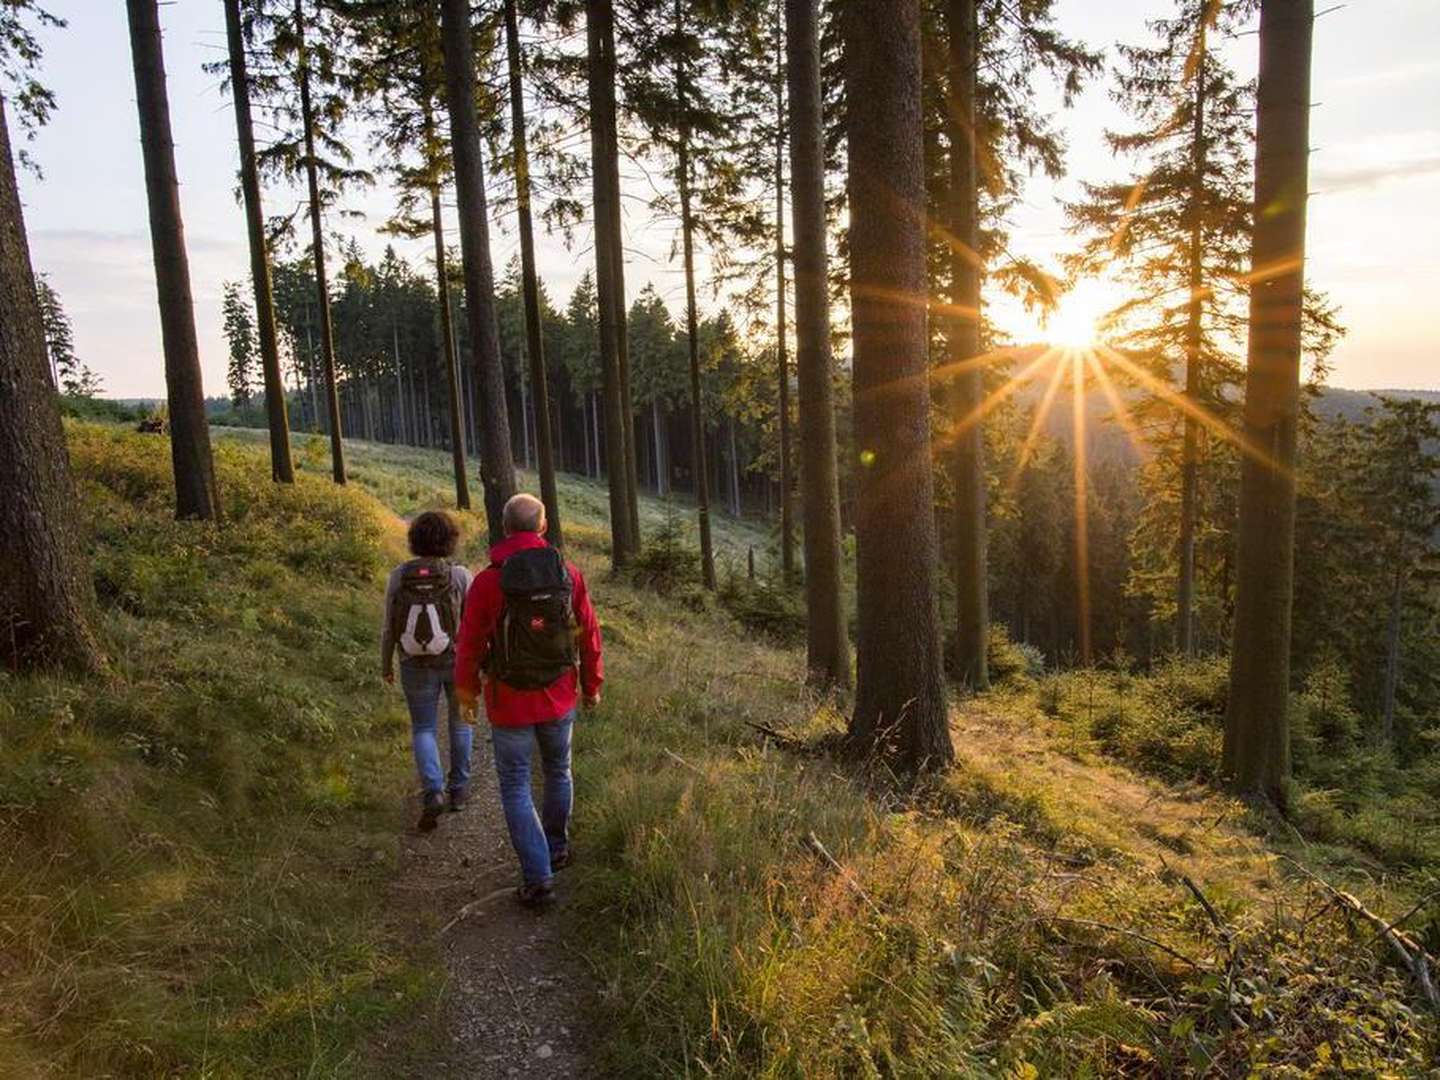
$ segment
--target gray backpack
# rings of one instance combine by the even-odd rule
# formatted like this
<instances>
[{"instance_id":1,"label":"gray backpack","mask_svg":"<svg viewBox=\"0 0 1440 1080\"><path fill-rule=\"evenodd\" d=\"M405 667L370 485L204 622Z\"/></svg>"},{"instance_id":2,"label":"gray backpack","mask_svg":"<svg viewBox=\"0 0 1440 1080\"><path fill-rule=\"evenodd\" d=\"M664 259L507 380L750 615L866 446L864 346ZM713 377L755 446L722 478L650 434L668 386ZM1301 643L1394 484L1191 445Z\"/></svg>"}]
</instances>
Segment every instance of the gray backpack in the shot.
<instances>
[{"instance_id":1,"label":"gray backpack","mask_svg":"<svg viewBox=\"0 0 1440 1080\"><path fill-rule=\"evenodd\" d=\"M452 566L448 560L423 558L410 561L401 568L401 578L393 599L390 615L392 636L406 661L423 666L441 666L452 661L459 616L452 586Z\"/></svg>"}]
</instances>

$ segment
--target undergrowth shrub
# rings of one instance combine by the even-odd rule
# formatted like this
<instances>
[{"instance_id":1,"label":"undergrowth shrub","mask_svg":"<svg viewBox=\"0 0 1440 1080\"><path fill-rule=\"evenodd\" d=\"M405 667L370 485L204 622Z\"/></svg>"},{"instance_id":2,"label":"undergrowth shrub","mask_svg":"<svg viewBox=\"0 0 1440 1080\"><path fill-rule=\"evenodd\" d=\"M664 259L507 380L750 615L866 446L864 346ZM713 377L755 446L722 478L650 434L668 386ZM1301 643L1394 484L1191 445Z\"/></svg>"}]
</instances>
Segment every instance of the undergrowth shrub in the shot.
<instances>
[{"instance_id":1,"label":"undergrowth shrub","mask_svg":"<svg viewBox=\"0 0 1440 1080\"><path fill-rule=\"evenodd\" d=\"M997 622L990 624L987 646L987 661L990 678L994 683L1003 683L1023 679L1037 679L1045 673L1045 660L1043 652L1036 647L1027 643L1013 641L1004 625ZM952 654L947 649L947 656Z\"/></svg>"}]
</instances>

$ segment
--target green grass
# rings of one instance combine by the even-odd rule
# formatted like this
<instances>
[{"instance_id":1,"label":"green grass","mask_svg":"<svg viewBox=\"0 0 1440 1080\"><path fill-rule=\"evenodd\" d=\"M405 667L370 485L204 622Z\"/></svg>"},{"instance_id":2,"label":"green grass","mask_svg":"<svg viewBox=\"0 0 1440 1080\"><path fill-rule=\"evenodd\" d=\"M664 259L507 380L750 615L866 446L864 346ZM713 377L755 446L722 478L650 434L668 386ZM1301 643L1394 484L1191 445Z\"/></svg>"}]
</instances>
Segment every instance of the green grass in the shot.
<instances>
[{"instance_id":1,"label":"green grass","mask_svg":"<svg viewBox=\"0 0 1440 1080\"><path fill-rule=\"evenodd\" d=\"M1227 1075L1419 1075L1435 1057L1433 1026L1420 1014L1404 973L1224 817L1229 807L1203 791L1145 779L1103 760L1104 738L1132 763L1165 762L1144 731L1097 731L1099 686L1032 684L1015 657L1016 685L955 713L962 766L924 791L894 791L820 753L843 713L803 691L803 656L755 623L783 597L747 590L745 605L693 596L681 547L643 561L655 575L638 586L606 575L603 488L567 477L562 488L572 549L595 589L607 643L607 702L576 731L577 838L584 855L563 917L596 974L596 1065L605 1075L765 1077ZM217 440L229 522L223 529L170 522L165 442L81 425L71 429L115 673L103 683L41 677L0 682L0 1071L21 1075L360 1075L367 1069L366 1040L436 1001L439 957L398 942L381 911L410 770L398 702L374 685L374 600L401 514L449 501L447 456L353 443L351 490L330 486L322 442L300 439L301 481L292 492L270 485L260 439L230 432ZM719 529L732 551L767 540L751 523L725 521ZM1218 932L1174 872L1198 879L1226 927ZM802 752L780 752L750 724L794 731ZM685 512L646 500L647 537ZM1170 687L1200 710L1204 678ZM1152 691L1115 685L1105 692L1123 704ZM465 519L475 558L481 522Z\"/></svg>"},{"instance_id":2,"label":"green grass","mask_svg":"<svg viewBox=\"0 0 1440 1080\"><path fill-rule=\"evenodd\" d=\"M52 675L0 680L0 965L0 1072L15 1075L353 1075L356 1051L372 1026L433 993L433 973L415 964L381 925L380 888L394 866L400 794L406 789L405 724L393 697L377 692L374 598L388 516L373 500L305 477L291 491L271 484L255 452L222 444L217 460L227 519L224 527L170 521L169 454L165 440L78 424L68 429L80 494L94 535L93 562L111 668L107 678L83 681Z\"/></svg>"}]
</instances>

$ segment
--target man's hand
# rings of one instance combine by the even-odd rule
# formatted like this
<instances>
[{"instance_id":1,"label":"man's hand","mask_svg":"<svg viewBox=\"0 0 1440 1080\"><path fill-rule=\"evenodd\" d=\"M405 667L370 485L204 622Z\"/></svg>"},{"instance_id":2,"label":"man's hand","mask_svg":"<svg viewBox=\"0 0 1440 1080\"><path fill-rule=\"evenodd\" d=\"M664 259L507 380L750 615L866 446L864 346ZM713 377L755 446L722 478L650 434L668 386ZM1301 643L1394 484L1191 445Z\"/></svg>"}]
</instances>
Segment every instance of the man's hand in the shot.
<instances>
[{"instance_id":1,"label":"man's hand","mask_svg":"<svg viewBox=\"0 0 1440 1080\"><path fill-rule=\"evenodd\" d=\"M457 688L456 695L461 717L467 724L474 726L478 720L478 704L476 696L471 692L461 690Z\"/></svg>"},{"instance_id":2,"label":"man's hand","mask_svg":"<svg viewBox=\"0 0 1440 1080\"><path fill-rule=\"evenodd\" d=\"M382 677L384 682L388 685L393 685L395 681L395 676L393 671L383 673Z\"/></svg>"},{"instance_id":3,"label":"man's hand","mask_svg":"<svg viewBox=\"0 0 1440 1080\"><path fill-rule=\"evenodd\" d=\"M593 694L588 694L583 697L582 706L585 711L592 711L600 705L601 699L600 693L598 691Z\"/></svg>"}]
</instances>

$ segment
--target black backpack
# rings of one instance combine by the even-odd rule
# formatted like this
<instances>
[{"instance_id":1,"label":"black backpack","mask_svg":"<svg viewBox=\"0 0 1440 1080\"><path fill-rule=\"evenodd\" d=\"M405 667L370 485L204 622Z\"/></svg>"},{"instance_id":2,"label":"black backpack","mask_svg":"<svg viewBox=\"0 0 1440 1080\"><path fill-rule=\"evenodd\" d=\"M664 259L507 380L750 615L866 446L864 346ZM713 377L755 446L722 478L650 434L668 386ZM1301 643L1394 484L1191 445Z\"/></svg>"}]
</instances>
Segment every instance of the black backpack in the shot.
<instances>
[{"instance_id":1,"label":"black backpack","mask_svg":"<svg viewBox=\"0 0 1440 1080\"><path fill-rule=\"evenodd\" d=\"M555 548L548 546L521 551L507 558L499 570L504 603L492 640L486 667L493 677L516 689L544 689L576 665L572 580L564 559Z\"/></svg>"},{"instance_id":2,"label":"black backpack","mask_svg":"<svg viewBox=\"0 0 1440 1080\"><path fill-rule=\"evenodd\" d=\"M406 661L422 666L442 666L452 661L459 614L454 593L451 564L447 560L422 558L404 564L390 613L392 635Z\"/></svg>"}]
</instances>

